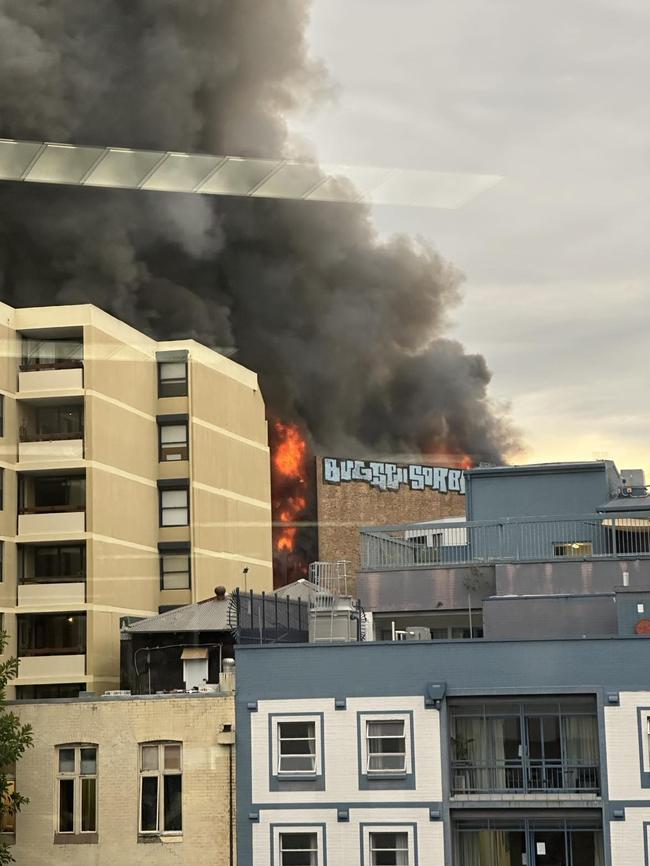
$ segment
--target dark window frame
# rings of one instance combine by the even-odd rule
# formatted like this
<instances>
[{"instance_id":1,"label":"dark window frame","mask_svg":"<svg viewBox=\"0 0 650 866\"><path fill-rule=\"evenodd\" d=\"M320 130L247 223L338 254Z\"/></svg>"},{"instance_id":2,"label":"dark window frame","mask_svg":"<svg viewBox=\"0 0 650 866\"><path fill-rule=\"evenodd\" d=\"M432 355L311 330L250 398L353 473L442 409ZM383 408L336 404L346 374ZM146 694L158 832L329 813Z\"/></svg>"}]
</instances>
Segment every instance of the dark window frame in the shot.
<instances>
[{"instance_id":1,"label":"dark window frame","mask_svg":"<svg viewBox=\"0 0 650 866\"><path fill-rule=\"evenodd\" d=\"M186 526L190 526L190 500L189 479L182 482L170 483L159 486L159 528L172 528ZM183 490L186 494L186 503L185 507L187 512L187 518L185 523L163 524L163 515L166 510L172 510L182 506L171 506L163 507L163 493Z\"/></svg>"},{"instance_id":2,"label":"dark window frame","mask_svg":"<svg viewBox=\"0 0 650 866\"><path fill-rule=\"evenodd\" d=\"M53 544L33 545L22 545L19 577L19 585L62 583L85 583L87 578L87 567L86 544L82 542L71 542L65 543L61 542ZM26 552L33 550L34 566L36 565L36 558L39 553L45 550L56 551L57 560L59 566L57 570L58 574L52 577L34 575L28 578L26 576ZM78 575L63 574L63 570L61 566L62 558L62 552L67 549L73 549L81 551L82 574Z\"/></svg>"},{"instance_id":3,"label":"dark window frame","mask_svg":"<svg viewBox=\"0 0 650 866\"><path fill-rule=\"evenodd\" d=\"M188 396L188 363L186 359L181 360L157 360L157 372L158 398ZM163 379L162 374L163 366L171 364L182 364L184 368L184 378Z\"/></svg>"},{"instance_id":4,"label":"dark window frame","mask_svg":"<svg viewBox=\"0 0 650 866\"><path fill-rule=\"evenodd\" d=\"M192 579L192 562L191 551L187 546L180 547L173 549L174 548L159 550L160 589L167 591L179 591L191 589ZM163 567L163 561L165 557L171 557L173 556L177 557L182 556L186 556L188 561L187 566L187 586L183 587L165 587L164 582L166 572ZM185 573L178 570L178 572L167 572L173 574Z\"/></svg>"},{"instance_id":5,"label":"dark window frame","mask_svg":"<svg viewBox=\"0 0 650 866\"><path fill-rule=\"evenodd\" d=\"M158 420L158 462L177 462L189 460L189 422L186 416L178 420ZM185 429L185 443L162 443L162 430L167 427L182 427ZM181 456L177 460L173 460L164 454L167 449L172 453L175 451L179 452Z\"/></svg>"},{"instance_id":6,"label":"dark window frame","mask_svg":"<svg viewBox=\"0 0 650 866\"><path fill-rule=\"evenodd\" d=\"M26 335L22 335L20 372L27 372L43 370L74 369L83 368L83 351L84 347L83 336L78 339L72 339L63 337L55 338L37 338ZM75 359L65 359L55 360L51 362L42 362L30 360L30 357L26 350L30 342L49 343L55 344L59 343L74 344L80 346L81 350L81 358Z\"/></svg>"},{"instance_id":7,"label":"dark window frame","mask_svg":"<svg viewBox=\"0 0 650 866\"><path fill-rule=\"evenodd\" d=\"M30 657L56 656L67 655L85 655L87 650L87 616L86 611L65 611L67 612L18 614L17 619L18 644L17 653L19 658ZM81 626L79 632L80 641L76 644L60 647L53 646L37 647L31 645L37 642L34 638L34 630L36 625L35 618L39 618L39 620L59 618L63 617L68 618L72 616L79 618Z\"/></svg>"},{"instance_id":8,"label":"dark window frame","mask_svg":"<svg viewBox=\"0 0 650 866\"><path fill-rule=\"evenodd\" d=\"M30 475L21 475L19 480L18 501L18 514L59 513L85 512L86 508L86 473L70 475L60 474L28 476ZM76 505L73 507L66 505L33 506L27 507L25 504L25 485L28 483L34 484L36 480L40 483L47 481L56 481L69 482L73 479L79 478L83 479L84 499L84 503L82 506Z\"/></svg>"},{"instance_id":9,"label":"dark window frame","mask_svg":"<svg viewBox=\"0 0 650 866\"><path fill-rule=\"evenodd\" d=\"M4 438L4 402L5 398L4 395L0 394L0 438Z\"/></svg>"}]
</instances>

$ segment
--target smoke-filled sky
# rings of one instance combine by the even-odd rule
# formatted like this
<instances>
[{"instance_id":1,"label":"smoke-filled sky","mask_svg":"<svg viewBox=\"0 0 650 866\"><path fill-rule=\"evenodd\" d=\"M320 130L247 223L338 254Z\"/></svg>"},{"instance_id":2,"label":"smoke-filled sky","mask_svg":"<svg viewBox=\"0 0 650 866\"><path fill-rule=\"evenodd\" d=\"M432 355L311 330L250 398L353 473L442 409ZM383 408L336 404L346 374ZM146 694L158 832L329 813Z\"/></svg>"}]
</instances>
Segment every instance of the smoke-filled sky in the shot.
<instances>
[{"instance_id":1,"label":"smoke-filled sky","mask_svg":"<svg viewBox=\"0 0 650 866\"><path fill-rule=\"evenodd\" d=\"M302 419L319 447L341 453L454 451L496 461L509 451L513 439L508 423L488 400L489 371L485 360L448 337L448 315L460 303L462 276L436 241L416 241L404 236L378 239L368 211L362 206L232 199L13 184L0 186L0 297L16 305L93 302L158 337L192 336L213 346L235 346L235 358L260 373L267 404L284 419ZM308 0L58 0L0 0L0 137L263 156L304 155L305 148L287 139L286 122L292 111L301 114L334 88L323 65L307 56ZM361 62L366 40L359 39L358 54Z\"/></svg>"},{"instance_id":2,"label":"smoke-filled sky","mask_svg":"<svg viewBox=\"0 0 650 866\"><path fill-rule=\"evenodd\" d=\"M454 312L456 334L470 350L484 353L494 374L491 393L510 402L528 448L523 457L536 460L614 458L619 467L650 466L647 431L649 414L648 339L650 312L650 171L650 114L646 92L650 74L650 5L644 0L421 0L400 4L392 0L316 0L309 38L340 84L337 98L320 113L302 118L299 131L318 144L323 159L444 170L479 171L504 175L503 182L460 210L452 212L402 208L375 208L374 219L384 233L400 229L429 238L465 273L464 305Z\"/></svg>"}]
</instances>

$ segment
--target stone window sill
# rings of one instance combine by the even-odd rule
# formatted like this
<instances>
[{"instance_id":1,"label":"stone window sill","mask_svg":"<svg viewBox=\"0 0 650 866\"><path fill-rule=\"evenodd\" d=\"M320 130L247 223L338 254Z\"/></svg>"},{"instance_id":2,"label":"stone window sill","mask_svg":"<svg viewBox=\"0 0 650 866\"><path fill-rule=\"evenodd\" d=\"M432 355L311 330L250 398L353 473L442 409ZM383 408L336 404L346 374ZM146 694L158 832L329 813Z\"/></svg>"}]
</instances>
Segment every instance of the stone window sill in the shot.
<instances>
[{"instance_id":1,"label":"stone window sill","mask_svg":"<svg viewBox=\"0 0 650 866\"><path fill-rule=\"evenodd\" d=\"M98 833L69 834L55 833L54 838L54 845L63 845L94 844L98 844Z\"/></svg>"}]
</instances>

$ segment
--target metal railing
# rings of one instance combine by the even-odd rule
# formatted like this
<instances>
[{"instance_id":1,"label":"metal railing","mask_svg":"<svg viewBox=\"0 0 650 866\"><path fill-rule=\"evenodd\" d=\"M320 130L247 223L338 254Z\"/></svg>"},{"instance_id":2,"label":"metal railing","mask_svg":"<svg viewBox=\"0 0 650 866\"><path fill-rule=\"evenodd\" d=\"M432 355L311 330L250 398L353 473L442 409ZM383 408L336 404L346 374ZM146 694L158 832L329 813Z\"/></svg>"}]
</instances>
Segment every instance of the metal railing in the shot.
<instances>
[{"instance_id":1,"label":"metal railing","mask_svg":"<svg viewBox=\"0 0 650 866\"><path fill-rule=\"evenodd\" d=\"M650 517L605 513L571 517L510 518L501 521L449 522L361 528L362 570L385 570L411 568L421 566L450 566L498 562L521 561L650 557Z\"/></svg>"},{"instance_id":2,"label":"metal railing","mask_svg":"<svg viewBox=\"0 0 650 866\"><path fill-rule=\"evenodd\" d=\"M525 762L515 760L491 764L480 764L461 761L452 762L451 784L453 794L516 793L553 793L574 794L591 793L595 795L600 793L600 771L598 766L591 764L568 764L557 761L530 760Z\"/></svg>"}]
</instances>

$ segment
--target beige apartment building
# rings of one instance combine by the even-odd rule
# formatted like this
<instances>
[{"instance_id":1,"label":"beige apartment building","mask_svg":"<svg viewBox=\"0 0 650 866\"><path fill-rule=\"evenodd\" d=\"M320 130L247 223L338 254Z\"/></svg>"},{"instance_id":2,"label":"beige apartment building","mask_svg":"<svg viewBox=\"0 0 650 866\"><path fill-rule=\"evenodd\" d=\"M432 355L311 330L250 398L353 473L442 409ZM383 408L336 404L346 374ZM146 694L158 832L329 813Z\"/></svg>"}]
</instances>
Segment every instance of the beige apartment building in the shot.
<instances>
[{"instance_id":1,"label":"beige apartment building","mask_svg":"<svg viewBox=\"0 0 650 866\"><path fill-rule=\"evenodd\" d=\"M0 479L1 485L0 538L2 561L0 609L10 639L6 652L20 657L20 674L14 685L18 699L74 696L79 690L101 692L119 687L119 631L122 618L150 616L163 609L212 597L217 584L229 590L241 584L244 569L249 590L272 590L270 471L265 409L256 374L194 341L157 342L91 305L15 309L0 303Z\"/></svg>"},{"instance_id":2,"label":"beige apartment building","mask_svg":"<svg viewBox=\"0 0 650 866\"><path fill-rule=\"evenodd\" d=\"M138 697L111 697L21 702L10 709L34 728L34 745L17 764L16 787L30 802L14 819L5 820L3 836L19 866L113 866L117 863L155 866L172 863L182 866L235 866L235 712L233 695L191 694Z\"/></svg>"}]
</instances>

